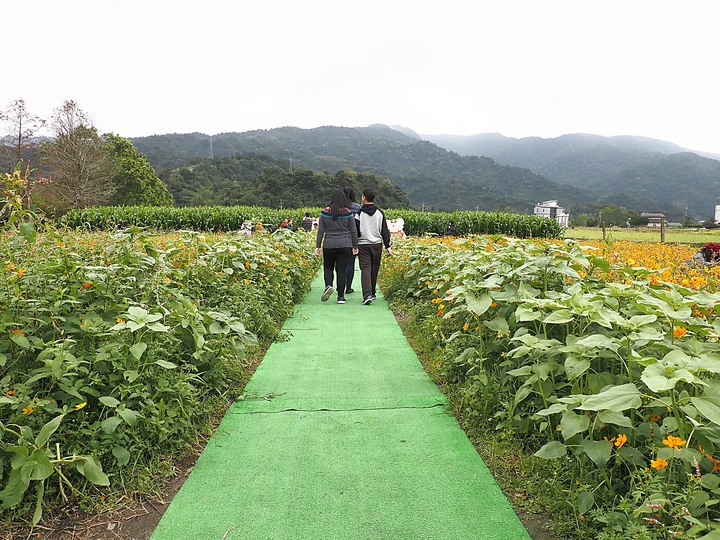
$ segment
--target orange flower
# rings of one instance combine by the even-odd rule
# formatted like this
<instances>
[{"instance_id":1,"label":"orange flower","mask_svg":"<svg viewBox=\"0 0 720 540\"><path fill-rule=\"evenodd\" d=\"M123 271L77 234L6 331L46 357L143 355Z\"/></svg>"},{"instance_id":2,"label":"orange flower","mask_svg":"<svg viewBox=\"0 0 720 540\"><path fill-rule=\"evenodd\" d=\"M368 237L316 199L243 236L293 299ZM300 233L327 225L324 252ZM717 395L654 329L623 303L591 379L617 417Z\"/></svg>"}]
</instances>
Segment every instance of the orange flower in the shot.
<instances>
[{"instance_id":1,"label":"orange flower","mask_svg":"<svg viewBox=\"0 0 720 540\"><path fill-rule=\"evenodd\" d=\"M679 437L676 437L672 435L668 435L666 439L663 439L663 444L671 448L678 450L682 445L683 447L687 442Z\"/></svg>"},{"instance_id":2,"label":"orange flower","mask_svg":"<svg viewBox=\"0 0 720 540\"><path fill-rule=\"evenodd\" d=\"M657 459L651 461L650 463L652 468L659 470L668 466L669 464L667 461L661 458L657 458Z\"/></svg>"},{"instance_id":3,"label":"orange flower","mask_svg":"<svg viewBox=\"0 0 720 540\"><path fill-rule=\"evenodd\" d=\"M617 448L621 448L627 441L627 435L623 434L619 434L614 442L615 447Z\"/></svg>"},{"instance_id":4,"label":"orange flower","mask_svg":"<svg viewBox=\"0 0 720 540\"><path fill-rule=\"evenodd\" d=\"M23 336L25 335L23 331L19 329L14 329L10 331L13 333L15 333Z\"/></svg>"},{"instance_id":5,"label":"orange flower","mask_svg":"<svg viewBox=\"0 0 720 540\"><path fill-rule=\"evenodd\" d=\"M467 323L466 322L463 326L463 330L467 331L469 327L469 324Z\"/></svg>"},{"instance_id":6,"label":"orange flower","mask_svg":"<svg viewBox=\"0 0 720 540\"><path fill-rule=\"evenodd\" d=\"M655 422L659 421L662 417L661 415L654 415L649 418L649 419L651 422Z\"/></svg>"},{"instance_id":7,"label":"orange flower","mask_svg":"<svg viewBox=\"0 0 720 540\"><path fill-rule=\"evenodd\" d=\"M82 286L84 289L88 289L92 287L93 286L92 283L88 282L84 282Z\"/></svg>"},{"instance_id":8,"label":"orange flower","mask_svg":"<svg viewBox=\"0 0 720 540\"><path fill-rule=\"evenodd\" d=\"M673 332L674 337L678 339L682 338L687 332L687 329L683 327L677 326L675 326Z\"/></svg>"},{"instance_id":9,"label":"orange flower","mask_svg":"<svg viewBox=\"0 0 720 540\"><path fill-rule=\"evenodd\" d=\"M16 389L12 389L7 392L7 395L10 396L14 395L17 391Z\"/></svg>"}]
</instances>

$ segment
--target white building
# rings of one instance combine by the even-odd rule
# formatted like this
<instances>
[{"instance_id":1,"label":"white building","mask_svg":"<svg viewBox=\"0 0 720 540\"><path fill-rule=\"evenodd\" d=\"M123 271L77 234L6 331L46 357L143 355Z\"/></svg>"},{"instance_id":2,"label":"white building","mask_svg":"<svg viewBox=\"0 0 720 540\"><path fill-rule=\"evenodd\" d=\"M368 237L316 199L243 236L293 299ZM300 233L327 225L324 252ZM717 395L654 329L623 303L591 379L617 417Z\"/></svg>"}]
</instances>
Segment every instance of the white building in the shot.
<instances>
[{"instance_id":1,"label":"white building","mask_svg":"<svg viewBox=\"0 0 720 540\"><path fill-rule=\"evenodd\" d=\"M569 225L570 214L565 212L564 208L558 206L558 200L549 200L539 203L537 203L534 208L534 215L554 219L563 227L567 228Z\"/></svg>"}]
</instances>

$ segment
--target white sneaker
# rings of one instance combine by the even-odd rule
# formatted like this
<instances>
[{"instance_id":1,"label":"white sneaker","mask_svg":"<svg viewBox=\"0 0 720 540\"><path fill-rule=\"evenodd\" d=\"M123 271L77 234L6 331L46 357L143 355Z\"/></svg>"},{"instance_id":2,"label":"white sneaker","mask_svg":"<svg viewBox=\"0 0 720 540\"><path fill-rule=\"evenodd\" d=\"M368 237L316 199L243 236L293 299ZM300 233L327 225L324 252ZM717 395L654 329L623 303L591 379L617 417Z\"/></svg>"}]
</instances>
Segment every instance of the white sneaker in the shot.
<instances>
[{"instance_id":1,"label":"white sneaker","mask_svg":"<svg viewBox=\"0 0 720 540\"><path fill-rule=\"evenodd\" d=\"M373 301L373 300L372 296L367 296L363 301L363 305L370 305Z\"/></svg>"},{"instance_id":2,"label":"white sneaker","mask_svg":"<svg viewBox=\"0 0 720 540\"><path fill-rule=\"evenodd\" d=\"M324 291L321 297L321 301L325 302L326 301L328 300L331 295L334 291L334 288L331 286L327 286Z\"/></svg>"}]
</instances>

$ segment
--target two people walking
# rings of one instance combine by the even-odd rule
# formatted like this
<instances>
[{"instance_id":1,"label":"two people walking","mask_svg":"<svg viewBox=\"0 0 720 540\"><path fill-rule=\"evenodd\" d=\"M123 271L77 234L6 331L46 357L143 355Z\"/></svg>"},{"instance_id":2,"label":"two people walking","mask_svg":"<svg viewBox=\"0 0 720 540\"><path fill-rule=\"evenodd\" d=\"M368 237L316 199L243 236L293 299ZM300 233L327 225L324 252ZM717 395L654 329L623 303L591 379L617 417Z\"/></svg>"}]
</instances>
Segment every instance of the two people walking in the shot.
<instances>
[{"instance_id":1,"label":"two people walking","mask_svg":"<svg viewBox=\"0 0 720 540\"><path fill-rule=\"evenodd\" d=\"M354 272L354 256L357 255L360 263L363 304L368 305L375 301L377 280L384 244L388 254L392 254L390 246L390 235L384 213L374 205L376 193L374 189L368 188L362 191L362 206L355 212L350 208L354 193L350 187L345 190L337 189L332 192L330 205L322 210L319 217L316 241L316 255L323 255L324 278L325 288L321 297L321 301L327 301L334 292L333 281L337 281L337 303L346 304L345 293L353 293L352 284Z\"/></svg>"}]
</instances>

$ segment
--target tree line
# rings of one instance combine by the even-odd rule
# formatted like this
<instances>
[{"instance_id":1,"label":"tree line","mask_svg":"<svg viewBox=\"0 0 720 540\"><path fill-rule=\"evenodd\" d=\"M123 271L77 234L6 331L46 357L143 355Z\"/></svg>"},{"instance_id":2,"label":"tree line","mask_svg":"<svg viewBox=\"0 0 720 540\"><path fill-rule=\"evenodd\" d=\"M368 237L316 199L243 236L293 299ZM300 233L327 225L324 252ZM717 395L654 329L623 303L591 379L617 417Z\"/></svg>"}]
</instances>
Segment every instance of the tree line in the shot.
<instances>
[{"instance_id":1,"label":"tree line","mask_svg":"<svg viewBox=\"0 0 720 540\"><path fill-rule=\"evenodd\" d=\"M138 153L129 140L112 133L100 134L87 113L81 109L75 101L68 100L54 110L49 121L29 112L22 98L10 103L0 114L0 120L6 129L0 148L0 165L8 175L21 168L33 172L22 196L28 208L34 204L52 213L63 213L71 209L100 205L173 205L172 195L144 156ZM51 136L40 135L47 129Z\"/></svg>"}]
</instances>

